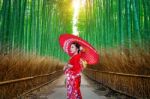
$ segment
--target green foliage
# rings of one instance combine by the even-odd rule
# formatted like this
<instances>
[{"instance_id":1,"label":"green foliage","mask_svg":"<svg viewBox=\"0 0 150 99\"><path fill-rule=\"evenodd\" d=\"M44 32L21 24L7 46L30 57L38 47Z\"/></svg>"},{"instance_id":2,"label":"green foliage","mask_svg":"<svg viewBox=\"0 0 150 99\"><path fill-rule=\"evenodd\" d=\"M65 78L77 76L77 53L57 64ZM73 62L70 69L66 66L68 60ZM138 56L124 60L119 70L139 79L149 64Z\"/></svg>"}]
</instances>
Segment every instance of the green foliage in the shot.
<instances>
[{"instance_id":1,"label":"green foliage","mask_svg":"<svg viewBox=\"0 0 150 99\"><path fill-rule=\"evenodd\" d=\"M80 11L80 17L78 27L79 25L80 36L87 40L96 47L100 49L107 48L105 49L121 47L131 48L136 45L140 47L149 51L149 45L148 47L150 40L150 11L149 13L150 5L150 1L148 0L86 0L86 4L85 8Z\"/></svg>"},{"instance_id":2,"label":"green foliage","mask_svg":"<svg viewBox=\"0 0 150 99\"><path fill-rule=\"evenodd\" d=\"M26 52L33 52L40 55L45 56L52 56L62 58L60 59L65 60L68 58L59 45L58 38L61 33L72 33L72 23L73 13L72 0L0 0L0 48L4 45L10 46L5 50L8 51L14 48L20 48ZM86 0L85 7L80 8L78 27L79 32L80 36L89 42L98 49L108 48L114 48L121 47L131 48L135 45L140 47L149 51L150 33L150 0Z\"/></svg>"},{"instance_id":3,"label":"green foliage","mask_svg":"<svg viewBox=\"0 0 150 99\"><path fill-rule=\"evenodd\" d=\"M31 52L44 56L48 56L61 57L62 60L64 60L68 57L64 57L65 54L67 56L60 47L59 44L58 39L60 34L65 32L70 33L72 32L72 22L71 24L72 18L72 9L70 0L0 0L0 47L4 45L9 45L8 51L12 49L10 48L19 48L25 51L26 52Z\"/></svg>"}]
</instances>

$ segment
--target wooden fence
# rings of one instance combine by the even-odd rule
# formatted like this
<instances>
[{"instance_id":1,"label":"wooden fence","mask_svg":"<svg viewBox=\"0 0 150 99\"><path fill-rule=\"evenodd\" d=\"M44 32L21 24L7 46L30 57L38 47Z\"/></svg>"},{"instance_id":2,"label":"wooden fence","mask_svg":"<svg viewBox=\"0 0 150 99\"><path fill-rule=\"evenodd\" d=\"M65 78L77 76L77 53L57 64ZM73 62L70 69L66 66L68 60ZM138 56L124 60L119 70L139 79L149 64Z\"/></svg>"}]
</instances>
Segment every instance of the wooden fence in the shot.
<instances>
[{"instance_id":1,"label":"wooden fence","mask_svg":"<svg viewBox=\"0 0 150 99\"><path fill-rule=\"evenodd\" d=\"M62 70L58 70L48 74L39 75L35 76L22 78L13 80L6 81L0 82L0 99L11 99L19 96L23 93L26 94L26 92L30 92L32 88L32 91L35 90L40 87L45 85L49 83L53 80L60 76L60 74L61 76L63 72Z\"/></svg>"},{"instance_id":2,"label":"wooden fence","mask_svg":"<svg viewBox=\"0 0 150 99\"><path fill-rule=\"evenodd\" d=\"M111 72L101 71L90 69L89 68L84 70L84 74L88 76L90 78L104 85L105 86L106 86L111 89L120 93L126 94L126 95L134 97L138 99L150 99L150 76L146 75L141 75L129 74L121 73Z\"/></svg>"}]
</instances>

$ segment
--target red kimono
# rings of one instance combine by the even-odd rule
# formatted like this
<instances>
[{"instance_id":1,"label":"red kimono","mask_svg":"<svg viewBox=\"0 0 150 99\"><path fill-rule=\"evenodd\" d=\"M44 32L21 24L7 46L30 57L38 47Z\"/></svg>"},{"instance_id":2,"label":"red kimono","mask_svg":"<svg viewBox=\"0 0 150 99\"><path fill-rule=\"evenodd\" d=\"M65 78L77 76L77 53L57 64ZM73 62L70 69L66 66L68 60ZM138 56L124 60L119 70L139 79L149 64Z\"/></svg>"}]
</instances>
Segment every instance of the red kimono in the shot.
<instances>
[{"instance_id":1,"label":"red kimono","mask_svg":"<svg viewBox=\"0 0 150 99\"><path fill-rule=\"evenodd\" d=\"M82 65L80 61L81 54L76 54L78 55L74 55L74 56L70 58L69 63L70 64L74 66L70 68L66 70L65 69L65 73L67 77L66 76L66 81L67 95L67 99L82 99L82 96L80 90L81 76L81 74L80 76L82 69L83 71Z\"/></svg>"}]
</instances>

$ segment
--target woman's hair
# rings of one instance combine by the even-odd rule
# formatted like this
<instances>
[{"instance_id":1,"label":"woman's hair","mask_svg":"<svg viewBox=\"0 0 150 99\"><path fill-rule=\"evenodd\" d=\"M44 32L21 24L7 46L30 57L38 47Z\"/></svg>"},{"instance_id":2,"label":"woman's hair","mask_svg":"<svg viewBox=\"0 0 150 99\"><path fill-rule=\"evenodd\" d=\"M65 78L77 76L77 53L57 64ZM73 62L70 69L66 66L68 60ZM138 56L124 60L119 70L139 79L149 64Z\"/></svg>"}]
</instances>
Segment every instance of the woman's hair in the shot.
<instances>
[{"instance_id":1,"label":"woman's hair","mask_svg":"<svg viewBox=\"0 0 150 99\"><path fill-rule=\"evenodd\" d=\"M78 50L78 53L80 53L80 47L81 45L79 43L75 42L71 43L74 44Z\"/></svg>"}]
</instances>

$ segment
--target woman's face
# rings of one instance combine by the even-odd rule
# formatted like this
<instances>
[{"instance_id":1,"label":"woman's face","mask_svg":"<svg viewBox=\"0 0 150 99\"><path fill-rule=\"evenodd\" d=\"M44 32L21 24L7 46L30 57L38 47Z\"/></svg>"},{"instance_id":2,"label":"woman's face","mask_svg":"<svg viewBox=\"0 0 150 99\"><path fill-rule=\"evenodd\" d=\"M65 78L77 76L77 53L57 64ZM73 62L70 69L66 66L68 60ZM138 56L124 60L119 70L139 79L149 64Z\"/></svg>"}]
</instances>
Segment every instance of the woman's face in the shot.
<instances>
[{"instance_id":1,"label":"woman's face","mask_svg":"<svg viewBox=\"0 0 150 99\"><path fill-rule=\"evenodd\" d=\"M76 50L78 50L74 44L71 44L71 48L70 49L71 53L74 53L78 51Z\"/></svg>"}]
</instances>

